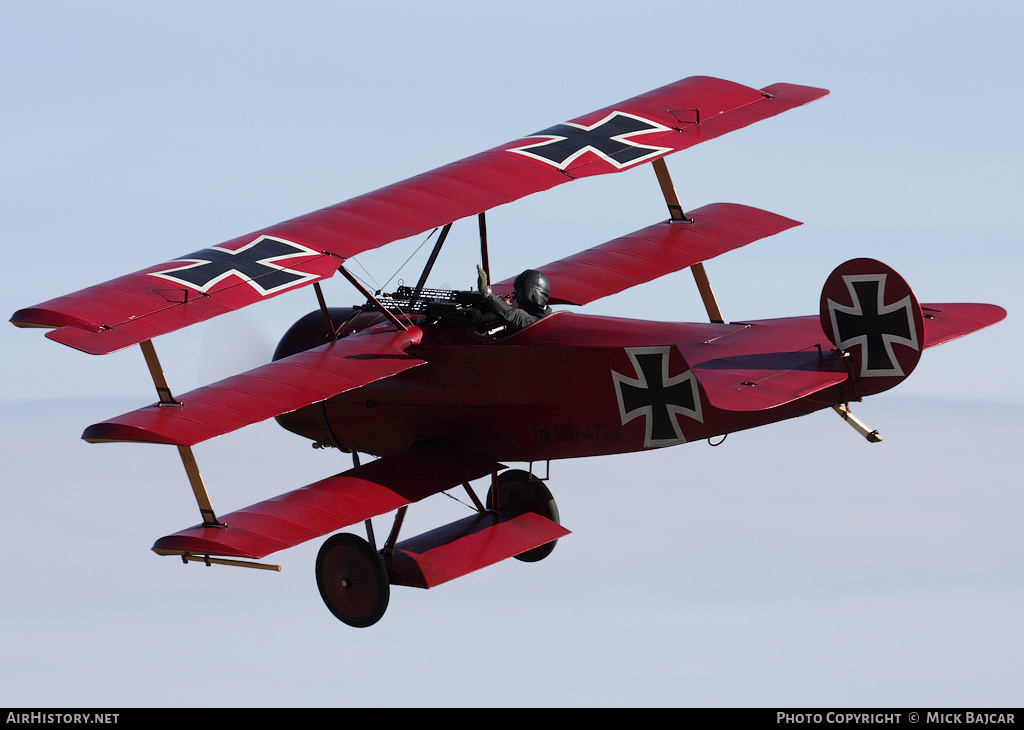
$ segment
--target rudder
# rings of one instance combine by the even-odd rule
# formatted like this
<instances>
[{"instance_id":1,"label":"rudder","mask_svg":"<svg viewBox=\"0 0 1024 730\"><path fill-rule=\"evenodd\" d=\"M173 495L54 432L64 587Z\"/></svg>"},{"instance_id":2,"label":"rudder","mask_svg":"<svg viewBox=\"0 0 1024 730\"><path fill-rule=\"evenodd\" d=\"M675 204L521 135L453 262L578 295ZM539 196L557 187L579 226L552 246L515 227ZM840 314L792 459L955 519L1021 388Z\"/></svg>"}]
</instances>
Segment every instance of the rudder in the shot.
<instances>
[{"instance_id":1,"label":"rudder","mask_svg":"<svg viewBox=\"0 0 1024 730\"><path fill-rule=\"evenodd\" d=\"M820 319L823 330L833 344L852 358L851 376L856 380L874 379L872 391L877 392L893 386L912 372L920 359L924 337L924 323L921 307L907 282L889 266L873 259L861 258L848 261L837 267L826 280L820 299Z\"/></svg>"}]
</instances>

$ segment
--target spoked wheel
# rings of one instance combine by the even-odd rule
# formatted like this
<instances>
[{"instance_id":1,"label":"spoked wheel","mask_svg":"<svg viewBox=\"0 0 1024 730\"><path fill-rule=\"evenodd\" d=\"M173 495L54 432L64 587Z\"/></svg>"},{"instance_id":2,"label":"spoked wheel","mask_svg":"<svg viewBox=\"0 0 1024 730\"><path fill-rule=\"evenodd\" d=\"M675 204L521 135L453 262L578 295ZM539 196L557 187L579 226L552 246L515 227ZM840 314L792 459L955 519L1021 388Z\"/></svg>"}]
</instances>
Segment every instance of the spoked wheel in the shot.
<instances>
[{"instance_id":1,"label":"spoked wheel","mask_svg":"<svg viewBox=\"0 0 1024 730\"><path fill-rule=\"evenodd\" d=\"M386 569L382 558L369 543L356 535L341 533L328 538L322 546L316 559L316 575L318 587L323 600L335 617L352 627L367 627L377 622L387 610L390 593L390 586Z\"/></svg>"},{"instance_id":2,"label":"spoked wheel","mask_svg":"<svg viewBox=\"0 0 1024 730\"><path fill-rule=\"evenodd\" d=\"M520 510L534 512L560 524L559 514L555 500L543 482L525 470L509 469L498 476L496 510L501 513L513 510ZM525 562L537 562L551 554L557 542L555 540L515 556L519 560ZM487 493L486 508L492 509L494 487Z\"/></svg>"}]
</instances>

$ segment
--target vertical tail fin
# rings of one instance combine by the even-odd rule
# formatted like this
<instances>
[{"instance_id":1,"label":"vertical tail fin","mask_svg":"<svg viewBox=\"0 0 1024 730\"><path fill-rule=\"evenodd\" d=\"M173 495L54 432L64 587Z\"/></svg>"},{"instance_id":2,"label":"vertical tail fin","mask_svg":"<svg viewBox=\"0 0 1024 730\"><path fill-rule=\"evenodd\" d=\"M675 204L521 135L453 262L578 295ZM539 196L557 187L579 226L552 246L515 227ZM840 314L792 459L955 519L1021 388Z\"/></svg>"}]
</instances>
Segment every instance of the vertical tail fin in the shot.
<instances>
[{"instance_id":1,"label":"vertical tail fin","mask_svg":"<svg viewBox=\"0 0 1024 730\"><path fill-rule=\"evenodd\" d=\"M828 278L823 288L820 301L820 315L822 328L833 344L852 359L852 379L861 381L864 389L875 393L892 387L911 373L919 361L924 342L924 328L922 310L914 294L904 279L886 264L870 259L862 258L848 261L836 268Z\"/></svg>"}]
</instances>

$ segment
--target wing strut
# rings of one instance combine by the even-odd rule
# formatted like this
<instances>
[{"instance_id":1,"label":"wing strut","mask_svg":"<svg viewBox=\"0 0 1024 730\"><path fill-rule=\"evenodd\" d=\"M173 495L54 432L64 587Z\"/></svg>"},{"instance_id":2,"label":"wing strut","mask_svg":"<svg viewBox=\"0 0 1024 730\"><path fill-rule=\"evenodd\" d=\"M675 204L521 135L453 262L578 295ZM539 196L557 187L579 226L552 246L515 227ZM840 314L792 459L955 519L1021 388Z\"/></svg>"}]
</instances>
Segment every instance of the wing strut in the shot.
<instances>
[{"instance_id":1,"label":"wing strut","mask_svg":"<svg viewBox=\"0 0 1024 730\"><path fill-rule=\"evenodd\" d=\"M687 218L681 206L673 184L664 158L659 158L652 163L660 185L673 222L688 224L693 224L692 220ZM713 323L724 323L724 319L701 261L690 267L710 320Z\"/></svg>"},{"instance_id":2,"label":"wing strut","mask_svg":"<svg viewBox=\"0 0 1024 730\"><path fill-rule=\"evenodd\" d=\"M321 312L330 337L332 342L337 340L338 332L333 323L319 282L314 282L313 285Z\"/></svg>"},{"instance_id":3,"label":"wing strut","mask_svg":"<svg viewBox=\"0 0 1024 730\"><path fill-rule=\"evenodd\" d=\"M485 212L481 212L478 216L478 222L480 241L482 267L487 276L490 281L489 258L486 225Z\"/></svg>"},{"instance_id":4,"label":"wing strut","mask_svg":"<svg viewBox=\"0 0 1024 730\"><path fill-rule=\"evenodd\" d=\"M408 326L397 318L394 313L389 310L342 265L338 270L342 273L349 282L362 294L367 297L367 302L372 302L377 309L402 331L408 331Z\"/></svg>"},{"instance_id":5,"label":"wing strut","mask_svg":"<svg viewBox=\"0 0 1024 730\"><path fill-rule=\"evenodd\" d=\"M443 245L452 227L453 223L449 223L444 226L423 270L416 286L415 292L417 296L421 293L426 283L428 277Z\"/></svg>"},{"instance_id":6,"label":"wing strut","mask_svg":"<svg viewBox=\"0 0 1024 730\"><path fill-rule=\"evenodd\" d=\"M177 445L178 450L201 514L204 526L213 527L222 525L217 518L201 475L199 471L190 446ZM173 397L151 340L145 340L139 343L158 394L160 407L175 407L179 408L183 405Z\"/></svg>"}]
</instances>

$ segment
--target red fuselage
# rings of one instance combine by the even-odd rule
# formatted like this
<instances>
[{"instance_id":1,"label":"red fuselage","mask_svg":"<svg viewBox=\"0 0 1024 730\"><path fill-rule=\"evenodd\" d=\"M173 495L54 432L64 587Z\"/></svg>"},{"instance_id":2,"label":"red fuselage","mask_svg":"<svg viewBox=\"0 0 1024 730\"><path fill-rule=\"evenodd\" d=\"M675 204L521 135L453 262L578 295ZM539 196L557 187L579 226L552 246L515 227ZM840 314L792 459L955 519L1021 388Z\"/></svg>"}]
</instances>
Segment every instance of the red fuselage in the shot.
<instances>
[{"instance_id":1,"label":"red fuselage","mask_svg":"<svg viewBox=\"0 0 1024 730\"><path fill-rule=\"evenodd\" d=\"M813 412L851 399L842 385L767 410L721 410L711 405L693 377L681 352L728 331L733 325L663 323L558 312L509 337L490 341L455 325L418 324L423 332L422 342L407 351L427 364L277 418L285 428L321 443L380 456L401 452L413 445L446 445L505 461L539 461L637 451L713 437ZM831 346L817 324L802 334L803 344L786 343L788 350Z\"/></svg>"}]
</instances>

